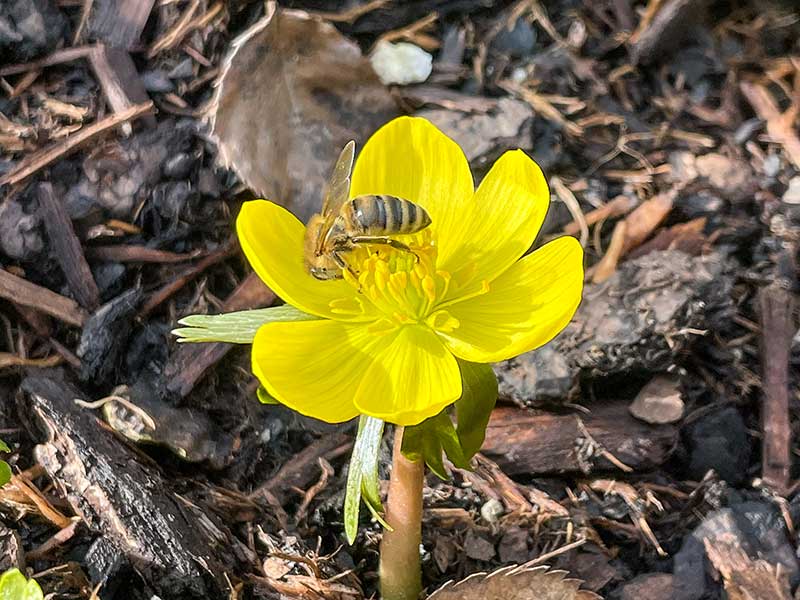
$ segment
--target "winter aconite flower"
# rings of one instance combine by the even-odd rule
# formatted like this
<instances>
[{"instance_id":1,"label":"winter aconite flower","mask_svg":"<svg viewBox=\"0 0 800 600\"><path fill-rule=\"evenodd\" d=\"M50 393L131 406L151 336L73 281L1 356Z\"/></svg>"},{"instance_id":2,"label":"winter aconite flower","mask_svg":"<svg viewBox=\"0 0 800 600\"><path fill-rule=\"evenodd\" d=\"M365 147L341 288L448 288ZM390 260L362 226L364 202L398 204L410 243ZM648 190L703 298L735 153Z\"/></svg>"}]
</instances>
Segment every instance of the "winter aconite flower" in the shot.
<instances>
[{"instance_id":1,"label":"winter aconite flower","mask_svg":"<svg viewBox=\"0 0 800 600\"><path fill-rule=\"evenodd\" d=\"M366 194L391 194L423 206L433 223L422 232L401 238L413 251L377 246L362 247L346 254L349 271L342 280L321 281L308 274L303 261L304 225L285 209L264 199L245 203L237 220L238 234L246 256L260 277L287 303L312 316L306 320L263 324L254 338L252 354L253 371L274 399L301 413L329 422L341 422L363 414L401 425L414 425L436 414L461 396L462 384L458 360L486 363L504 360L535 348L551 340L571 319L580 301L583 277L581 245L572 237L559 238L526 255L542 224L549 202L549 190L539 167L521 150L507 152L497 161L476 190L466 157L456 144L425 119L401 117L383 126L365 145L354 166L350 197Z\"/></svg>"}]
</instances>

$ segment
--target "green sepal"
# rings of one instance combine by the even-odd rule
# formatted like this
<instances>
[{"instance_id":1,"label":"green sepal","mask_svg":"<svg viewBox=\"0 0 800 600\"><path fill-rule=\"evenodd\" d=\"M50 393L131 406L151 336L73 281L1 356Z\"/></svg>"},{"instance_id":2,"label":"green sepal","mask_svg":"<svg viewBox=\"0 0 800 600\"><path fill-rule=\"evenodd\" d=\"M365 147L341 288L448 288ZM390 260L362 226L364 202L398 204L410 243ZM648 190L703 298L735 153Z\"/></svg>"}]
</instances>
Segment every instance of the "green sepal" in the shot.
<instances>
[{"instance_id":1,"label":"green sepal","mask_svg":"<svg viewBox=\"0 0 800 600\"><path fill-rule=\"evenodd\" d=\"M4 452L9 453L11 452L11 448L2 440L0 440L0 452Z\"/></svg>"},{"instance_id":2,"label":"green sepal","mask_svg":"<svg viewBox=\"0 0 800 600\"><path fill-rule=\"evenodd\" d=\"M281 403L271 395L263 386L259 386L257 390L257 397L259 401L263 404L272 405L276 405Z\"/></svg>"},{"instance_id":3,"label":"green sepal","mask_svg":"<svg viewBox=\"0 0 800 600\"><path fill-rule=\"evenodd\" d=\"M177 323L187 326L172 330L172 334L178 337L178 342L221 342L245 344L252 343L257 331L262 325L272 322L304 321L317 320L317 317L299 310L289 305L283 305L274 307L225 313L216 315L191 315L180 319Z\"/></svg>"},{"instance_id":4,"label":"green sepal","mask_svg":"<svg viewBox=\"0 0 800 600\"><path fill-rule=\"evenodd\" d=\"M12 471L10 466L7 462L0 460L0 487L6 485L11 479L12 475Z\"/></svg>"},{"instance_id":5,"label":"green sepal","mask_svg":"<svg viewBox=\"0 0 800 600\"><path fill-rule=\"evenodd\" d=\"M484 440L486 428L497 398L497 379L490 365L474 363L459 360L462 380L462 395L454 404L457 426L453 424L449 408L415 426L405 428L402 445L402 453L411 460L424 460L433 473L444 480L448 479L443 459L443 452L457 468L470 469L470 459L479 451Z\"/></svg>"},{"instance_id":6,"label":"green sepal","mask_svg":"<svg viewBox=\"0 0 800 600\"><path fill-rule=\"evenodd\" d=\"M0 600L43 600L43 593L38 583L32 579L28 580L18 569L11 569L0 575Z\"/></svg>"},{"instance_id":7,"label":"green sepal","mask_svg":"<svg viewBox=\"0 0 800 600\"><path fill-rule=\"evenodd\" d=\"M378 457L384 429L384 421L363 414L360 418L358 432L351 456L347 481L344 509L345 532L349 545L354 542L357 534L360 503L362 496L365 503L372 514L384 527L389 528L381 516L382 506L380 496L378 474Z\"/></svg>"}]
</instances>

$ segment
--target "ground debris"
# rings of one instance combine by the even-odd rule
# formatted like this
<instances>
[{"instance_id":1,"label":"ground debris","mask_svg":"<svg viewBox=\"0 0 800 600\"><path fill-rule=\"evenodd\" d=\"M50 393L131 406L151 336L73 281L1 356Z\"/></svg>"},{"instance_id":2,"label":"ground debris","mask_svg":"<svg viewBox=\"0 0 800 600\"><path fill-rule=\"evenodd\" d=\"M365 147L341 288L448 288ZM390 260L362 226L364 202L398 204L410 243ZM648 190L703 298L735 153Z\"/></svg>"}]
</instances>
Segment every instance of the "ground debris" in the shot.
<instances>
[{"instance_id":1,"label":"ground debris","mask_svg":"<svg viewBox=\"0 0 800 600\"><path fill-rule=\"evenodd\" d=\"M92 414L74 404L80 393L69 385L51 377L33 376L23 382L24 402L31 405L29 428L33 437L46 440L36 448L37 459L64 494L70 506L91 529L109 537L120 552L153 589L167 597L204 598L220 593L225 584L221 574L231 567L233 559L214 537L209 529L199 526L198 516L187 510L158 473L136 461L125 447L109 432L98 427Z\"/></svg>"}]
</instances>

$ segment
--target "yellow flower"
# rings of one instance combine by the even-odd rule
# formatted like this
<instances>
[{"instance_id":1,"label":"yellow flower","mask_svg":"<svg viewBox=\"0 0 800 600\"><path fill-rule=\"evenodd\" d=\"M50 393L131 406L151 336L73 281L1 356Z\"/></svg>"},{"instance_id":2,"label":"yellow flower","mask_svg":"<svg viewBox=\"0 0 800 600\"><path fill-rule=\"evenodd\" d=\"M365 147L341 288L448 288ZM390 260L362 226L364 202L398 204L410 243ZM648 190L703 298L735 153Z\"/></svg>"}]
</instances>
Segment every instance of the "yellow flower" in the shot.
<instances>
[{"instance_id":1,"label":"yellow flower","mask_svg":"<svg viewBox=\"0 0 800 600\"><path fill-rule=\"evenodd\" d=\"M539 167L521 150L509 151L497 160L476 191L468 163L460 148L427 120L402 116L381 128L365 145L355 164L350 195L391 194L425 207L433 222L429 228L404 240L415 253L375 246L348 253L348 263L359 276L321 282L307 273L303 261L304 225L286 210L264 199L245 203L236 221L240 242L251 265L268 286L289 304L320 319L265 324L257 331L252 350L252 370L272 396L295 411L329 422L341 422L363 414L401 425L414 425L436 414L460 397L462 383L457 359L485 363L507 359L545 344L568 324L580 301L583 277L581 245L572 237L557 238L524 257L542 225L549 203L549 190Z\"/></svg>"}]
</instances>

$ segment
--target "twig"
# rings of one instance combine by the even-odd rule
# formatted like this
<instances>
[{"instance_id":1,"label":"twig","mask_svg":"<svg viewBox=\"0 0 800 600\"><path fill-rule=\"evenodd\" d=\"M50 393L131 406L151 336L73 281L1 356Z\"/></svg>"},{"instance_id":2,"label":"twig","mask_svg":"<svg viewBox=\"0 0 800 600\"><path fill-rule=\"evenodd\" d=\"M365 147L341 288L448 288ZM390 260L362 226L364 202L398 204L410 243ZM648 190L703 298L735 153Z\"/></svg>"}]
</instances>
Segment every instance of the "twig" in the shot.
<instances>
[{"instance_id":1,"label":"twig","mask_svg":"<svg viewBox=\"0 0 800 600\"><path fill-rule=\"evenodd\" d=\"M764 85L745 81L740 83L740 89L759 117L765 121L767 126L767 132L772 139L778 143L782 144L787 155L794 164L796 168L800 169L800 139L794 126L794 122L800 111L800 101L795 97L793 103L785 112L782 113Z\"/></svg>"},{"instance_id":2,"label":"twig","mask_svg":"<svg viewBox=\"0 0 800 600\"><path fill-rule=\"evenodd\" d=\"M60 295L46 288L32 283L5 270L0 269L0 297L4 298L13 303L29 307L52 316L64 322L81 328L88 315L75 301Z\"/></svg>"},{"instance_id":3,"label":"twig","mask_svg":"<svg viewBox=\"0 0 800 600\"><path fill-rule=\"evenodd\" d=\"M109 116L99 121L82 128L72 136L31 155L20 163L16 168L0 178L0 186L8 184L14 185L23 181L45 167L77 150L79 147L97 137L108 130L151 112L153 108L153 103L149 101L135 105L124 111Z\"/></svg>"},{"instance_id":4,"label":"twig","mask_svg":"<svg viewBox=\"0 0 800 600\"><path fill-rule=\"evenodd\" d=\"M789 490L791 461L791 428L789 410L789 366L792 330L794 332L793 314L795 302L790 291L777 281L759 291L759 305L760 309L763 383L762 427L763 431L762 448L762 476L766 483L780 494L784 494Z\"/></svg>"}]
</instances>

